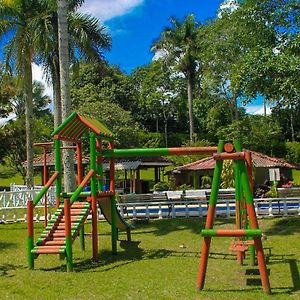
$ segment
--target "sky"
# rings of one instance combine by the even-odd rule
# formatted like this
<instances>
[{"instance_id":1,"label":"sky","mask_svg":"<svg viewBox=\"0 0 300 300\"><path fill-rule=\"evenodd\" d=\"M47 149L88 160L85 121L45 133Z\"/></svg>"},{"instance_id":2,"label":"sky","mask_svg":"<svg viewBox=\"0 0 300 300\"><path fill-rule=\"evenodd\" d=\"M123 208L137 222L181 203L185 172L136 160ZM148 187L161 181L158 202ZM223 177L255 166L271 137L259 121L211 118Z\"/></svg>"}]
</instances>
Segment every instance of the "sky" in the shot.
<instances>
[{"instance_id":1,"label":"sky","mask_svg":"<svg viewBox=\"0 0 300 300\"><path fill-rule=\"evenodd\" d=\"M215 17L222 1L218 0L136 0L86 0L81 10L84 12L97 16L108 28L108 30L112 37L112 50L104 55L110 63L119 65L122 71L129 73L138 66L144 65L149 63L154 56L150 51L151 46L158 37L165 27L170 25L169 20L171 16L183 20L186 15L193 13L198 21L203 22L209 18Z\"/></svg>"},{"instance_id":2,"label":"sky","mask_svg":"<svg viewBox=\"0 0 300 300\"><path fill-rule=\"evenodd\" d=\"M183 20L186 15L193 13L198 21L202 23L211 18L216 18L222 0L86 0L79 11L96 16L106 26L109 33L112 37L112 49L104 54L108 62L112 64L119 65L122 71L130 74L134 68L148 64L152 59L154 55L150 50L152 44L157 39L164 28L170 25L169 20L171 16ZM263 113L262 100L259 98L246 107L247 112L254 114L259 114ZM33 67L33 78L40 81L45 82L42 75L42 71L40 67L34 64ZM52 97L52 88L48 86L45 93Z\"/></svg>"}]
</instances>

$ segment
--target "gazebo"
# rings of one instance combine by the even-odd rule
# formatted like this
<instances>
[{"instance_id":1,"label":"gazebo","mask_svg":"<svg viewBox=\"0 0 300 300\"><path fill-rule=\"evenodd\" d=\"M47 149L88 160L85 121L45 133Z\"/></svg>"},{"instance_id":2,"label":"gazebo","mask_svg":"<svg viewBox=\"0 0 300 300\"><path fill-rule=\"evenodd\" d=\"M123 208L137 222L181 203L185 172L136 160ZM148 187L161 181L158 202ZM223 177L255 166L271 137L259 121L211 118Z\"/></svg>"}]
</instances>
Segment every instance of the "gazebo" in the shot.
<instances>
[{"instance_id":1,"label":"gazebo","mask_svg":"<svg viewBox=\"0 0 300 300\"><path fill-rule=\"evenodd\" d=\"M151 169L153 170L153 181L156 183L162 180L162 175L163 177L165 167L172 165L171 161L165 157L161 156L146 157L115 158L115 170L124 172L121 180L116 181L117 186L116 190L120 193L145 193L149 192L149 182L145 180L141 180L141 171ZM45 154L34 157L33 164L35 168L40 168L42 180L42 182L45 182L44 177L47 178L50 173L50 169L54 169L54 153L52 150L52 143L49 143L44 149ZM109 163L108 159L104 159L103 167L105 175L108 175L109 169ZM89 164L89 158L83 155L82 160L83 169ZM77 157L75 152L74 161L74 166L77 166ZM46 159L46 173L45 170L44 159ZM46 144L36 144L37 146Z\"/></svg>"},{"instance_id":2,"label":"gazebo","mask_svg":"<svg viewBox=\"0 0 300 300\"><path fill-rule=\"evenodd\" d=\"M254 168L254 174L255 186L261 185L267 180L269 180L269 169L274 168L278 168L282 176L288 180L292 180L292 169L300 169L300 166L295 164L290 163L282 159L274 157L271 157L262 153L254 151L249 151L251 152L253 168ZM200 188L201 186L203 176L208 176L212 177L215 165L215 161L213 157L207 157L191 163L175 168L171 173L175 178L175 182L177 186L184 184L188 184L194 186L194 188Z\"/></svg>"}]
</instances>

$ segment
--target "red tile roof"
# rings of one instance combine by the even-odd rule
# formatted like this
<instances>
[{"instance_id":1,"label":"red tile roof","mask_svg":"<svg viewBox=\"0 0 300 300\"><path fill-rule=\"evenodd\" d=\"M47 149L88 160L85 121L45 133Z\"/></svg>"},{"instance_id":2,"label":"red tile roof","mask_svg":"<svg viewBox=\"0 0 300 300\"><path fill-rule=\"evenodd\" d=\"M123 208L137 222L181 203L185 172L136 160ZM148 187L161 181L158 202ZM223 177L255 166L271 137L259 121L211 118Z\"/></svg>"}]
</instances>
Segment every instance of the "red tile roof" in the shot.
<instances>
[{"instance_id":1,"label":"red tile roof","mask_svg":"<svg viewBox=\"0 0 300 300\"><path fill-rule=\"evenodd\" d=\"M252 160L255 167L270 168L280 167L292 169L300 169L300 166L295 164L288 163L288 162L282 159L271 157L261 153L253 151L250 151L252 156ZM200 160L184 165L179 167L172 171L185 171L206 170L210 170L214 169L215 164L215 160L211 157L207 157Z\"/></svg>"}]
</instances>

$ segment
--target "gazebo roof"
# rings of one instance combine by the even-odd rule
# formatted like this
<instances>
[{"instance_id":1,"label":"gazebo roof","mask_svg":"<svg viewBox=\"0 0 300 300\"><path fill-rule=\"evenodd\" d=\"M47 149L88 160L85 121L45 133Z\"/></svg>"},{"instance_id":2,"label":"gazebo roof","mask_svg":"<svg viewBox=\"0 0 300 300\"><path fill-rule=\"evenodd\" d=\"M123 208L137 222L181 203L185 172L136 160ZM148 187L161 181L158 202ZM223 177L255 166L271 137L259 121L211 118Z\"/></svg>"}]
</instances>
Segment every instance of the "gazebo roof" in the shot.
<instances>
[{"instance_id":1,"label":"gazebo roof","mask_svg":"<svg viewBox=\"0 0 300 300\"><path fill-rule=\"evenodd\" d=\"M53 131L52 135L55 139L75 141L80 139L85 132L90 131L94 132L97 136L108 139L110 140L114 138L114 134L103 124L90 115L82 114L76 113L78 112L73 112L58 128Z\"/></svg>"},{"instance_id":2,"label":"gazebo roof","mask_svg":"<svg viewBox=\"0 0 300 300\"><path fill-rule=\"evenodd\" d=\"M134 170L138 168L164 167L171 165L173 163L168 159L161 156L155 157L133 157L129 159L123 158L115 158L115 168L118 170ZM43 155L34 157L33 163L34 167L43 167L44 163L43 159ZM49 151L46 155L47 166L54 166L54 153ZM82 161L84 165L89 164L89 157L83 155ZM104 163L103 165L105 170L109 168L108 159L104 159ZM77 162L76 155L76 152L74 156L74 164L78 163Z\"/></svg>"},{"instance_id":3,"label":"gazebo roof","mask_svg":"<svg viewBox=\"0 0 300 300\"><path fill-rule=\"evenodd\" d=\"M292 164L282 159L271 157L262 153L253 151L249 151L251 152L253 165L256 167L263 168L279 168L277 167L292 169L300 169L300 165ZM208 170L212 170L215 166L215 162L214 157L210 156L194 162L181 166L173 170L173 171L178 172L185 171Z\"/></svg>"}]
</instances>

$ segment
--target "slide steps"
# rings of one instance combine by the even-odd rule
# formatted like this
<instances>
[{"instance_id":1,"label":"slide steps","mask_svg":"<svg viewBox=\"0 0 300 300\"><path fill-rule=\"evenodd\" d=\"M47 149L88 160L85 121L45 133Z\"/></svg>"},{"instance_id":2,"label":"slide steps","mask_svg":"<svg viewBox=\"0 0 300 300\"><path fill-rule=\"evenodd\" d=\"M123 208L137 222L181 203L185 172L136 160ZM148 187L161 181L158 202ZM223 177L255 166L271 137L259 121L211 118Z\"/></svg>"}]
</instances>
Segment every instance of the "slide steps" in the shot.
<instances>
[{"instance_id":1,"label":"slide steps","mask_svg":"<svg viewBox=\"0 0 300 300\"><path fill-rule=\"evenodd\" d=\"M65 242L65 224L64 209L62 204L57 210L38 240L35 247L30 252L37 255L42 254L64 254L66 249ZM81 228L84 223L90 212L91 206L89 202L75 202L71 207L71 229L72 241L74 241L78 235Z\"/></svg>"}]
</instances>

